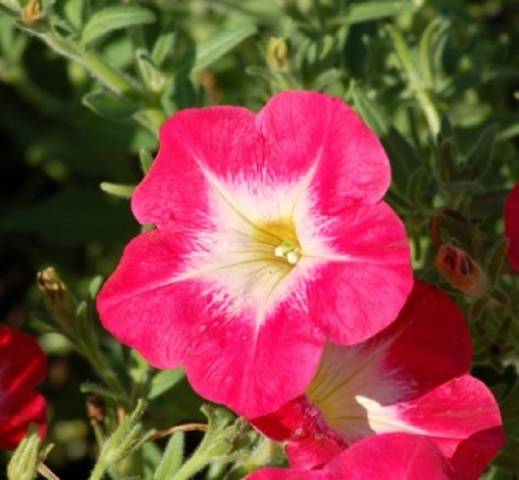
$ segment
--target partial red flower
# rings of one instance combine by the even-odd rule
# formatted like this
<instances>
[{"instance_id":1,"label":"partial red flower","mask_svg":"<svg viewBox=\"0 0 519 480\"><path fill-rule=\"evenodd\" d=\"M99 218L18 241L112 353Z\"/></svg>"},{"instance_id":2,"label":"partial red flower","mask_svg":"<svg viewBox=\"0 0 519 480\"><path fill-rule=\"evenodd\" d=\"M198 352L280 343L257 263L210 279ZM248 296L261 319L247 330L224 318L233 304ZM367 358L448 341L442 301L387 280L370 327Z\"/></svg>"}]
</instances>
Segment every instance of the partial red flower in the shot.
<instances>
[{"instance_id":1,"label":"partial red flower","mask_svg":"<svg viewBox=\"0 0 519 480\"><path fill-rule=\"evenodd\" d=\"M183 110L172 117L161 129L161 147L155 163L132 197L132 210L140 222L156 224L157 229L137 237L126 247L122 260L97 299L102 324L121 341L138 349L152 364L162 369L184 365L191 384L205 398L228 405L239 413L256 416L271 412L304 391L316 371L326 338L347 346L370 337L395 319L412 286L408 244L402 222L382 199L391 179L388 160L379 141L357 115L340 99L312 92L286 92L274 96L257 115L243 108L226 106Z\"/></svg>"},{"instance_id":2,"label":"partial red flower","mask_svg":"<svg viewBox=\"0 0 519 480\"><path fill-rule=\"evenodd\" d=\"M253 419L253 424L273 440L286 442L286 450L292 466L307 469L319 468L327 464L343 451L365 438L388 433L404 433L426 438L435 444L452 469L454 480L476 480L484 468L503 445L504 437L499 409L489 389L480 381L469 374L472 350L470 337L461 311L447 296L433 287L417 281L410 297L398 320L387 329L368 341L349 347L328 344L316 375L306 393L283 406L275 414Z\"/></svg>"},{"instance_id":3,"label":"partial red flower","mask_svg":"<svg viewBox=\"0 0 519 480\"><path fill-rule=\"evenodd\" d=\"M399 434L385 434L364 439L338 455L321 468L313 470L298 468L283 469L279 468L265 468L247 476L247 480L394 480L454 480L451 470L435 444L426 438L417 435Z\"/></svg>"},{"instance_id":4,"label":"partial red flower","mask_svg":"<svg viewBox=\"0 0 519 480\"><path fill-rule=\"evenodd\" d=\"M509 239L510 243L508 252L508 256L511 264L515 269L519 270L519 182L513 189L506 201L504 214L505 220L505 234Z\"/></svg>"},{"instance_id":5,"label":"partial red flower","mask_svg":"<svg viewBox=\"0 0 519 480\"><path fill-rule=\"evenodd\" d=\"M47 363L45 356L34 338L27 334L5 326L0 326L0 449L13 450L27 432L29 424L34 423L40 425L40 432L43 437L46 430L46 404L43 396L34 391L35 387L43 381L46 375Z\"/></svg>"}]
</instances>

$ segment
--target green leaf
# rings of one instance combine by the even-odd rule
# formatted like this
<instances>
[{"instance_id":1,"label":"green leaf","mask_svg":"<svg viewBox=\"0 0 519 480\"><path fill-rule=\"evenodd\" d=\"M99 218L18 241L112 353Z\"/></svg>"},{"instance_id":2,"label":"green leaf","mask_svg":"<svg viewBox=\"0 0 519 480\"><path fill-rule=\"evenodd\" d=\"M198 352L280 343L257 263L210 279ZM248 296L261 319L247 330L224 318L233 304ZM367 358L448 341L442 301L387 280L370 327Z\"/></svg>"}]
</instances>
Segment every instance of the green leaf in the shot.
<instances>
[{"instance_id":1,"label":"green leaf","mask_svg":"<svg viewBox=\"0 0 519 480\"><path fill-rule=\"evenodd\" d=\"M149 391L148 398L153 399L163 394L168 390L172 388L182 380L185 376L184 370L180 369L176 369L174 370L165 370L158 373L154 376L151 382L150 393Z\"/></svg>"},{"instance_id":2,"label":"green leaf","mask_svg":"<svg viewBox=\"0 0 519 480\"><path fill-rule=\"evenodd\" d=\"M164 88L166 84L166 77L156 66L151 58L145 50L138 50L136 53L136 62L142 79L147 88L154 93L160 93Z\"/></svg>"},{"instance_id":3,"label":"green leaf","mask_svg":"<svg viewBox=\"0 0 519 480\"><path fill-rule=\"evenodd\" d=\"M423 165L414 171L409 178L407 190L407 196L412 204L416 205L419 200L423 194L424 188L427 182L429 175L428 171Z\"/></svg>"},{"instance_id":4,"label":"green leaf","mask_svg":"<svg viewBox=\"0 0 519 480\"><path fill-rule=\"evenodd\" d=\"M392 126L384 112L358 88L354 87L352 93L355 107L359 113L368 124L381 138L388 152L393 172L392 176L394 184L401 193L406 193L409 177L413 171L420 167L422 163L419 155L411 145L396 128Z\"/></svg>"},{"instance_id":5,"label":"green leaf","mask_svg":"<svg viewBox=\"0 0 519 480\"><path fill-rule=\"evenodd\" d=\"M490 279L493 283L495 285L497 281L505 260L507 253L509 242L508 238L499 238L492 247L489 251L487 259L487 273Z\"/></svg>"},{"instance_id":6,"label":"green leaf","mask_svg":"<svg viewBox=\"0 0 519 480\"><path fill-rule=\"evenodd\" d=\"M65 17L69 22L76 30L80 30L83 25L86 16L87 4L84 0L67 0L63 5L63 12Z\"/></svg>"},{"instance_id":7,"label":"green leaf","mask_svg":"<svg viewBox=\"0 0 519 480\"><path fill-rule=\"evenodd\" d=\"M83 104L100 116L113 120L122 120L128 118L138 110L138 105L130 100L117 96L114 94L105 90L96 90L85 95L82 100Z\"/></svg>"},{"instance_id":8,"label":"green leaf","mask_svg":"<svg viewBox=\"0 0 519 480\"><path fill-rule=\"evenodd\" d=\"M139 159L142 172L145 174L149 171L153 162L153 157L151 153L147 149L143 148L141 148L139 152Z\"/></svg>"},{"instance_id":9,"label":"green leaf","mask_svg":"<svg viewBox=\"0 0 519 480\"><path fill-rule=\"evenodd\" d=\"M125 203L115 201L104 194L97 188L70 186L55 194L39 201L37 205L15 210L4 214L0 224L0 229L35 235L61 245L82 246L91 241L114 242L125 240L136 232L136 225Z\"/></svg>"},{"instance_id":10,"label":"green leaf","mask_svg":"<svg viewBox=\"0 0 519 480\"><path fill-rule=\"evenodd\" d=\"M376 133L380 135L387 135L389 128L389 123L387 118L363 92L358 88L356 87L352 89L352 94L355 106L361 116Z\"/></svg>"},{"instance_id":11,"label":"green leaf","mask_svg":"<svg viewBox=\"0 0 519 480\"><path fill-rule=\"evenodd\" d=\"M506 442L505 446L498 455L493 462L494 465L514 473L514 474L519 471L519 456L516 454L519 450L519 440L509 437ZM515 480L515 477L509 477L509 480Z\"/></svg>"},{"instance_id":12,"label":"green leaf","mask_svg":"<svg viewBox=\"0 0 519 480\"><path fill-rule=\"evenodd\" d=\"M220 33L205 41L197 45L196 50L196 54L192 72L197 72L207 67L223 56L238 45L247 38L256 33L257 29L254 25L247 25L245 26L233 28Z\"/></svg>"},{"instance_id":13,"label":"green leaf","mask_svg":"<svg viewBox=\"0 0 519 480\"><path fill-rule=\"evenodd\" d=\"M352 2L348 9L348 13L345 15L333 20L333 23L348 24L354 24L389 17L405 13L410 13L417 9L417 6L410 1L373 1L354 3Z\"/></svg>"},{"instance_id":14,"label":"green leaf","mask_svg":"<svg viewBox=\"0 0 519 480\"><path fill-rule=\"evenodd\" d=\"M415 87L421 83L421 78L411 51L404 38L401 32L394 27L388 27L387 30L392 41L394 49L402 67L408 78L411 86Z\"/></svg>"},{"instance_id":15,"label":"green leaf","mask_svg":"<svg viewBox=\"0 0 519 480\"><path fill-rule=\"evenodd\" d=\"M152 23L155 21L155 15L151 10L138 6L123 5L119 6L106 8L96 13L89 19L84 28L81 37L81 41L84 46L90 43L115 30L126 28L133 26Z\"/></svg>"},{"instance_id":16,"label":"green leaf","mask_svg":"<svg viewBox=\"0 0 519 480\"><path fill-rule=\"evenodd\" d=\"M153 47L151 55L152 60L157 67L161 67L167 57L172 54L176 39L176 32L172 31L169 29L165 29L159 36L156 41Z\"/></svg>"},{"instance_id":17,"label":"green leaf","mask_svg":"<svg viewBox=\"0 0 519 480\"><path fill-rule=\"evenodd\" d=\"M102 285L103 281L103 277L101 276L95 276L91 281L89 284L88 290L89 294L89 299L93 301L96 297Z\"/></svg>"},{"instance_id":18,"label":"green leaf","mask_svg":"<svg viewBox=\"0 0 519 480\"><path fill-rule=\"evenodd\" d=\"M456 161L455 147L452 138L447 138L442 140L441 140L438 146L436 158L437 160L438 172L441 180L454 183L458 177L458 165Z\"/></svg>"},{"instance_id":19,"label":"green leaf","mask_svg":"<svg viewBox=\"0 0 519 480\"><path fill-rule=\"evenodd\" d=\"M126 199L130 199L136 186L132 185L119 184L107 182L101 182L100 187L102 191L109 194L117 197Z\"/></svg>"},{"instance_id":20,"label":"green leaf","mask_svg":"<svg viewBox=\"0 0 519 480\"><path fill-rule=\"evenodd\" d=\"M18 13L21 11L21 7L19 1L17 0L0 0L0 6L6 8L9 12Z\"/></svg>"},{"instance_id":21,"label":"green leaf","mask_svg":"<svg viewBox=\"0 0 519 480\"><path fill-rule=\"evenodd\" d=\"M169 480L175 475L182 465L184 457L184 439L185 437L183 432L180 431L173 434L169 440L161 460L153 476L153 480Z\"/></svg>"},{"instance_id":22,"label":"green leaf","mask_svg":"<svg viewBox=\"0 0 519 480\"><path fill-rule=\"evenodd\" d=\"M482 177L487 171L491 164L492 158L492 150L495 138L498 131L498 126L494 124L486 128L479 137L474 147L467 157L467 166L469 170L471 179L477 179Z\"/></svg>"},{"instance_id":23,"label":"green leaf","mask_svg":"<svg viewBox=\"0 0 519 480\"><path fill-rule=\"evenodd\" d=\"M431 88L436 84L440 73L442 65L441 60L448 36L448 30L451 24L445 19L440 17L435 19L428 24L420 40L419 47L419 66L422 78L425 84Z\"/></svg>"},{"instance_id":24,"label":"green leaf","mask_svg":"<svg viewBox=\"0 0 519 480\"><path fill-rule=\"evenodd\" d=\"M323 72L314 80L313 85L313 89L318 90L324 90L331 85L340 81L344 78L344 73L339 69L333 68Z\"/></svg>"}]
</instances>

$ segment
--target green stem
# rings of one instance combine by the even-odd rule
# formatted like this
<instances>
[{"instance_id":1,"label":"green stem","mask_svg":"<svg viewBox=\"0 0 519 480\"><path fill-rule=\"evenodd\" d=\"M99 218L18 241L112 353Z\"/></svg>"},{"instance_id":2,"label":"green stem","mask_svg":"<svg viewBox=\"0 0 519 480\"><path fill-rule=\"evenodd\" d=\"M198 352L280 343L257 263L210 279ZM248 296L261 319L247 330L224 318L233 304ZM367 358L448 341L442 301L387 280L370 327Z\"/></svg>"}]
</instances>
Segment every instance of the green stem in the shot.
<instances>
[{"instance_id":1,"label":"green stem","mask_svg":"<svg viewBox=\"0 0 519 480\"><path fill-rule=\"evenodd\" d=\"M89 480L102 480L105 474L108 469L108 465L105 464L105 462L98 462L95 466L89 478Z\"/></svg>"},{"instance_id":2,"label":"green stem","mask_svg":"<svg viewBox=\"0 0 519 480\"><path fill-rule=\"evenodd\" d=\"M97 346L88 347L84 348L83 354L91 364L98 375L108 387L122 398L126 397L127 393L101 352L99 351Z\"/></svg>"},{"instance_id":3,"label":"green stem","mask_svg":"<svg viewBox=\"0 0 519 480\"><path fill-rule=\"evenodd\" d=\"M440 130L440 117L428 91L424 89L418 88L414 88L415 95L427 121L430 130L432 135L436 137Z\"/></svg>"},{"instance_id":4,"label":"green stem","mask_svg":"<svg viewBox=\"0 0 519 480\"><path fill-rule=\"evenodd\" d=\"M416 67L415 62L407 45L401 33L393 27L389 27L388 31L393 43L394 48L397 55L407 76L409 85L415 96L420 107L423 112L432 135L435 139L440 129L440 118L437 110L432 100L429 92L425 87L425 82L420 78L420 73Z\"/></svg>"},{"instance_id":5,"label":"green stem","mask_svg":"<svg viewBox=\"0 0 519 480\"><path fill-rule=\"evenodd\" d=\"M159 128L165 120L164 112L158 107L152 106L149 98L137 82L111 66L94 52L85 49L76 43L68 39L63 39L51 32L38 32L30 29L30 32L38 37L49 47L61 55L80 64L95 78L107 88L117 95L133 100L137 97L150 107L140 111L133 115L134 120L143 127L156 135Z\"/></svg>"},{"instance_id":6,"label":"green stem","mask_svg":"<svg viewBox=\"0 0 519 480\"><path fill-rule=\"evenodd\" d=\"M191 479L194 475L200 471L208 465L211 459L203 449L199 449L187 460L172 478L171 480L187 480Z\"/></svg>"}]
</instances>

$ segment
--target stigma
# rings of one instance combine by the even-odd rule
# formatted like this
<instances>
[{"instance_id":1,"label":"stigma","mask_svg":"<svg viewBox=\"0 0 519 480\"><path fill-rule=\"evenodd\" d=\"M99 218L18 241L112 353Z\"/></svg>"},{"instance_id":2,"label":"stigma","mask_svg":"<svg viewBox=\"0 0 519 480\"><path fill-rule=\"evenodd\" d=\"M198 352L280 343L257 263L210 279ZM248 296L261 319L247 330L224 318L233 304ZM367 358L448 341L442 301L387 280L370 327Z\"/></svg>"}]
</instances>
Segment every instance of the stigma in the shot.
<instances>
[{"instance_id":1,"label":"stigma","mask_svg":"<svg viewBox=\"0 0 519 480\"><path fill-rule=\"evenodd\" d=\"M276 257L283 258L287 261L288 264L293 265L297 264L301 256L299 247L295 246L292 242L286 241L274 248L274 254Z\"/></svg>"}]
</instances>

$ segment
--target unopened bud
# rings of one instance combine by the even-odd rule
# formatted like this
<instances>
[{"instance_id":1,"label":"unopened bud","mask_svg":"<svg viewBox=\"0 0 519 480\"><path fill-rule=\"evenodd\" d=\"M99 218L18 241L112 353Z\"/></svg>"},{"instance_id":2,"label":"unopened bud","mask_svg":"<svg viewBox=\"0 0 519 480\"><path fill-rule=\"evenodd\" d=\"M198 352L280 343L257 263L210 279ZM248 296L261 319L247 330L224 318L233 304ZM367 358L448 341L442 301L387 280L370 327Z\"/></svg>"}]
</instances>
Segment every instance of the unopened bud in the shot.
<instances>
[{"instance_id":1,"label":"unopened bud","mask_svg":"<svg viewBox=\"0 0 519 480\"><path fill-rule=\"evenodd\" d=\"M70 324L74 320L75 312L74 303L66 287L53 267L49 267L37 273L37 280L38 288L44 292L46 305L50 312L60 320L66 324Z\"/></svg>"},{"instance_id":2,"label":"unopened bud","mask_svg":"<svg viewBox=\"0 0 519 480\"><path fill-rule=\"evenodd\" d=\"M486 277L481 268L464 250L449 244L442 244L439 249L435 261L436 268L445 280L453 287L473 297L481 297L487 290L487 282Z\"/></svg>"},{"instance_id":3,"label":"unopened bud","mask_svg":"<svg viewBox=\"0 0 519 480\"><path fill-rule=\"evenodd\" d=\"M105 416L104 409L104 403L101 398L95 395L89 395L86 399L86 405L88 417L93 421L100 424L104 421Z\"/></svg>"},{"instance_id":4,"label":"unopened bud","mask_svg":"<svg viewBox=\"0 0 519 480\"><path fill-rule=\"evenodd\" d=\"M27 4L23 9L21 13L22 21L28 25L32 25L36 23L41 20L43 16L41 0L30 0Z\"/></svg>"},{"instance_id":5,"label":"unopened bud","mask_svg":"<svg viewBox=\"0 0 519 480\"><path fill-rule=\"evenodd\" d=\"M276 70L288 70L288 48L286 43L283 38L275 37L271 37L268 42L267 47L267 53L266 57L267 63L271 69Z\"/></svg>"},{"instance_id":6,"label":"unopened bud","mask_svg":"<svg viewBox=\"0 0 519 480\"><path fill-rule=\"evenodd\" d=\"M40 453L41 443L41 439L37 425L31 425L26 437L21 442L16 449L7 467L7 478L10 480L34 480L37 476L38 466L41 459Z\"/></svg>"}]
</instances>

